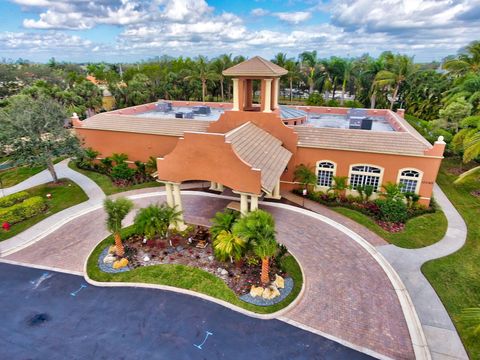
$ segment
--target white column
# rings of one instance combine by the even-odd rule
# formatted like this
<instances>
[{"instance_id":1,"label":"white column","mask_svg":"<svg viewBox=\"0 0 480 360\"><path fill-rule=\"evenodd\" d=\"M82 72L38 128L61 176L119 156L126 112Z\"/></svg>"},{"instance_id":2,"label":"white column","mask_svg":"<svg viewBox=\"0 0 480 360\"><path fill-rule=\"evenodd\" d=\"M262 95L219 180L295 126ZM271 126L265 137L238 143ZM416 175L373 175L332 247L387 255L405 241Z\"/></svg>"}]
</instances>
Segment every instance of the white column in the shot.
<instances>
[{"instance_id":1,"label":"white column","mask_svg":"<svg viewBox=\"0 0 480 360\"><path fill-rule=\"evenodd\" d=\"M280 194L280 179L274 188L273 191L273 196L278 199L282 198L281 197Z\"/></svg>"},{"instance_id":2,"label":"white column","mask_svg":"<svg viewBox=\"0 0 480 360\"><path fill-rule=\"evenodd\" d=\"M239 111L239 79L235 78L233 78L233 109L231 110L235 111Z\"/></svg>"},{"instance_id":3,"label":"white column","mask_svg":"<svg viewBox=\"0 0 480 360\"><path fill-rule=\"evenodd\" d=\"M211 184L210 188L208 189L213 190L217 190L217 183L212 181Z\"/></svg>"},{"instance_id":4,"label":"white column","mask_svg":"<svg viewBox=\"0 0 480 360\"><path fill-rule=\"evenodd\" d=\"M220 192L223 192L224 188L224 186L222 184L218 183L217 184L216 190Z\"/></svg>"},{"instance_id":5,"label":"white column","mask_svg":"<svg viewBox=\"0 0 480 360\"><path fill-rule=\"evenodd\" d=\"M167 202L168 206L173 207L175 206L173 195L172 187L172 183L166 182L165 185Z\"/></svg>"},{"instance_id":6,"label":"white column","mask_svg":"<svg viewBox=\"0 0 480 360\"><path fill-rule=\"evenodd\" d=\"M264 104L264 108L263 112L269 113L272 111L271 108L271 87L272 79L265 79L265 91Z\"/></svg>"},{"instance_id":7,"label":"white column","mask_svg":"<svg viewBox=\"0 0 480 360\"><path fill-rule=\"evenodd\" d=\"M250 211L254 211L258 209L258 196L256 195L251 195L250 207Z\"/></svg>"},{"instance_id":8,"label":"white column","mask_svg":"<svg viewBox=\"0 0 480 360\"><path fill-rule=\"evenodd\" d=\"M278 107L278 99L280 87L279 86L280 80L279 78L275 78L274 83L273 104L273 109L277 109Z\"/></svg>"},{"instance_id":9,"label":"white column","mask_svg":"<svg viewBox=\"0 0 480 360\"><path fill-rule=\"evenodd\" d=\"M173 191L173 195L175 207L176 210L182 212L180 216L179 217L179 221L177 221L176 228L181 231L185 229L186 227L185 223L184 222L183 209L180 191L180 184L176 183L172 183Z\"/></svg>"},{"instance_id":10,"label":"white column","mask_svg":"<svg viewBox=\"0 0 480 360\"><path fill-rule=\"evenodd\" d=\"M241 216L245 216L248 212L248 195L243 193L240 193L240 208Z\"/></svg>"}]
</instances>

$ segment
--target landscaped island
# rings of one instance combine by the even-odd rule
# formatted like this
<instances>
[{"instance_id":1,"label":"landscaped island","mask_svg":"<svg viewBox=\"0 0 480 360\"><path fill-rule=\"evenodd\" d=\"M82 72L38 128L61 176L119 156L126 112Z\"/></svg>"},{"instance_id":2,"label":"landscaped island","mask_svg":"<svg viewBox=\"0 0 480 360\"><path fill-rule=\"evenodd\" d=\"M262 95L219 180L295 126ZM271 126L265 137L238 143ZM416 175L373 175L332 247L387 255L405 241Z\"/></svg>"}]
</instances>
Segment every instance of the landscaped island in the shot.
<instances>
[{"instance_id":1,"label":"landscaped island","mask_svg":"<svg viewBox=\"0 0 480 360\"><path fill-rule=\"evenodd\" d=\"M286 306L294 300L302 288L302 273L299 265L285 247L276 243L273 217L266 212L259 210L240 218L238 213L228 210L216 214L210 229L195 225L189 225L180 231L173 228L178 220L178 213L173 209L163 204L149 206L138 211L133 226L119 230L109 226L114 234L101 242L95 249L88 260L87 271L89 277L94 280L105 282L109 281L151 283L172 286L196 291L231 303L242 308L261 313L269 313L274 312ZM130 209L127 199L119 199L115 201L107 200L106 207L111 226L112 215L116 217L121 207L126 215ZM118 246L123 247L123 255L119 256ZM119 238L123 240L120 246Z\"/></svg>"}]
</instances>

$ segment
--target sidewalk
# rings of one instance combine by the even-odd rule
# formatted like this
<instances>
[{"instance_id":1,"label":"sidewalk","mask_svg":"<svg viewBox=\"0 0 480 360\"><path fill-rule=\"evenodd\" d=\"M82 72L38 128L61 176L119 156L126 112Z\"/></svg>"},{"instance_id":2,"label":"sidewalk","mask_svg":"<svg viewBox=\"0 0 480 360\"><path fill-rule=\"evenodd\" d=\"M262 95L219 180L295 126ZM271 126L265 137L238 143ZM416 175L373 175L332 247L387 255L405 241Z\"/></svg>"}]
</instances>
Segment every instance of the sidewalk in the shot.
<instances>
[{"instance_id":1,"label":"sidewalk","mask_svg":"<svg viewBox=\"0 0 480 360\"><path fill-rule=\"evenodd\" d=\"M69 168L68 166L69 158L55 165L57 172L59 178L67 178L78 184L88 196L90 200L66 209L47 218L34 225L17 235L0 243L0 257L5 256L21 249L37 241L42 238L47 234L59 228L77 216L91 211L96 206L101 206L101 202L106 197L101 188L93 181L89 178ZM50 174L46 169L40 173L12 187L4 189L6 194L28 189L32 187L47 183L53 181Z\"/></svg>"}]
</instances>

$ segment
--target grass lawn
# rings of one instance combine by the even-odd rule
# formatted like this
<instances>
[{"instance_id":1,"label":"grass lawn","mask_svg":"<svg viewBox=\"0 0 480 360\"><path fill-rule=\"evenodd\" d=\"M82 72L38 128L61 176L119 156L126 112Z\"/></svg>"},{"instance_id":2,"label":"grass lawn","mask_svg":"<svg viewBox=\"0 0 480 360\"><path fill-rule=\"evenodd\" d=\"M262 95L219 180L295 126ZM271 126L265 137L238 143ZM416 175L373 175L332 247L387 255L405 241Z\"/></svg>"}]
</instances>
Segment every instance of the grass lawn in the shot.
<instances>
[{"instance_id":1,"label":"grass lawn","mask_svg":"<svg viewBox=\"0 0 480 360\"><path fill-rule=\"evenodd\" d=\"M46 168L42 166L38 166L36 167L19 167L0 171L0 178L2 182L3 187L5 188L13 186L29 178L30 177L39 173Z\"/></svg>"},{"instance_id":2,"label":"grass lawn","mask_svg":"<svg viewBox=\"0 0 480 360\"><path fill-rule=\"evenodd\" d=\"M52 193L52 198L46 200L48 205L48 210L45 212L19 223L12 225L11 229L7 232L0 229L0 241L5 240L14 236L46 218L60 211L72 206L88 200L88 197L80 187L74 183L65 179L61 179L61 185L56 185L52 183L45 184L32 188L26 191L32 196L39 196L46 198L47 193Z\"/></svg>"},{"instance_id":3,"label":"grass lawn","mask_svg":"<svg viewBox=\"0 0 480 360\"><path fill-rule=\"evenodd\" d=\"M280 303L267 307L263 307L249 304L240 300L230 288L219 278L214 275L202 270L192 267L171 264L142 267L123 273L113 274L102 272L98 267L97 262L100 255L104 248L113 244L113 237L109 236L96 247L88 261L87 268L87 272L90 278L97 281L106 282L112 281L119 282L134 282L167 285L192 290L201 293L223 300L248 310L259 313L271 313L282 309L294 300L300 292L303 280L301 270L295 259L291 256L286 257L283 264L286 271L294 280L294 287L291 293ZM132 232L132 227L123 229L123 237Z\"/></svg>"},{"instance_id":4,"label":"grass lawn","mask_svg":"<svg viewBox=\"0 0 480 360\"><path fill-rule=\"evenodd\" d=\"M0 171L0 179L4 188L10 187L15 185L27 179L32 176L37 174L46 169L46 166L37 166L33 167L27 166L22 166ZM61 161L65 159L65 157L61 157L54 160L54 165Z\"/></svg>"},{"instance_id":5,"label":"grass lawn","mask_svg":"<svg viewBox=\"0 0 480 360\"><path fill-rule=\"evenodd\" d=\"M95 172L82 169L79 169L74 162L75 161L70 161L69 166L72 169L79 172L88 177L96 183L103 190L106 195L110 195L122 192L139 189L153 187L162 186L162 184L155 181L124 187L119 187L113 184L110 178L106 175Z\"/></svg>"},{"instance_id":6,"label":"grass lawn","mask_svg":"<svg viewBox=\"0 0 480 360\"><path fill-rule=\"evenodd\" d=\"M331 209L361 224L394 245L405 248L421 248L432 244L442 239L446 232L447 228L447 220L443 212L440 210L434 213L426 214L413 218L407 221L404 231L397 233L390 233L382 228L371 218L359 212L352 209L340 207L331 207Z\"/></svg>"},{"instance_id":7,"label":"grass lawn","mask_svg":"<svg viewBox=\"0 0 480 360\"><path fill-rule=\"evenodd\" d=\"M451 174L447 171L454 167L459 167L460 159L444 159L437 182L460 213L467 224L468 234L466 245L461 249L452 255L426 263L422 268L424 274L435 289L453 320L471 359L480 359L480 336L474 337L469 332L457 319L462 308L480 307L480 199L470 195L471 191L480 189L480 181L477 174L468 178L464 184L454 186L453 182L457 176Z\"/></svg>"}]
</instances>

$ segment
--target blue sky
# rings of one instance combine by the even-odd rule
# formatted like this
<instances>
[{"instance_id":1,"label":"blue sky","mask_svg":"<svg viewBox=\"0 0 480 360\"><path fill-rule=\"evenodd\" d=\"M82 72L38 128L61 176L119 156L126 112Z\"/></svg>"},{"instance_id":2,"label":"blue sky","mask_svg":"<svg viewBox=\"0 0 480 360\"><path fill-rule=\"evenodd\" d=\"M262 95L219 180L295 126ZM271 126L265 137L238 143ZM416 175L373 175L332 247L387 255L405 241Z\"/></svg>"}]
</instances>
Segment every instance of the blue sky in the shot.
<instances>
[{"instance_id":1,"label":"blue sky","mask_svg":"<svg viewBox=\"0 0 480 360\"><path fill-rule=\"evenodd\" d=\"M268 58L280 51L294 57L304 50L317 50L320 57L339 56L356 56L368 53L374 56L386 50L413 55L417 61L441 60L445 56L453 54L473 40L480 40L480 0L280 0L230 1L212 0L0 0L0 58L14 59L21 58L43 62L54 56L59 61L95 61L130 62L162 55L183 56L205 55L211 57L224 53L241 54L249 56L260 55Z\"/></svg>"}]
</instances>

